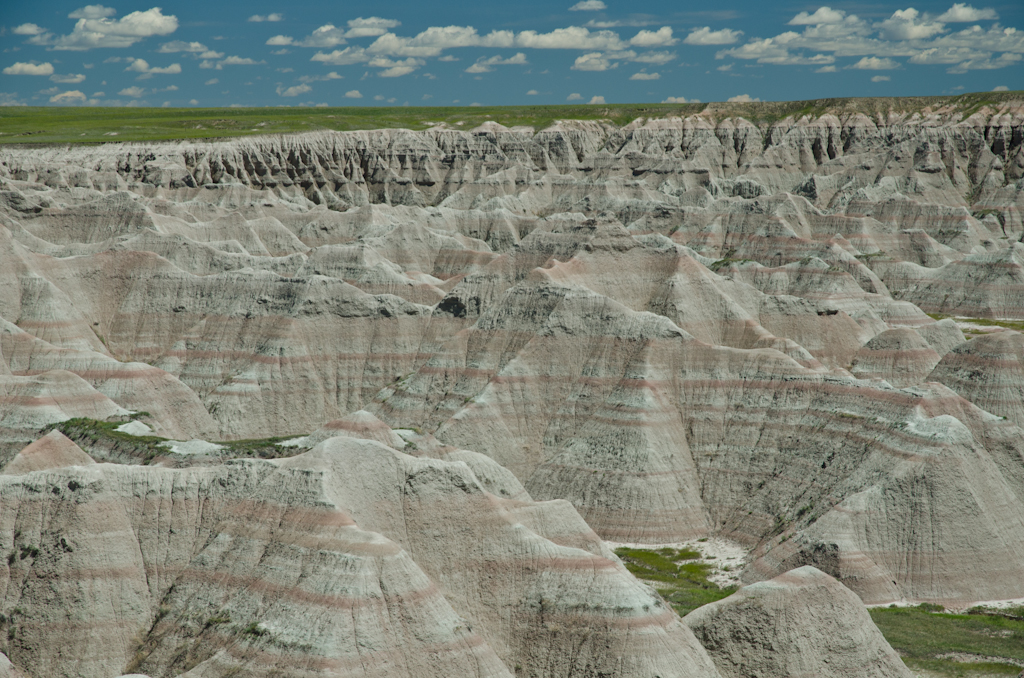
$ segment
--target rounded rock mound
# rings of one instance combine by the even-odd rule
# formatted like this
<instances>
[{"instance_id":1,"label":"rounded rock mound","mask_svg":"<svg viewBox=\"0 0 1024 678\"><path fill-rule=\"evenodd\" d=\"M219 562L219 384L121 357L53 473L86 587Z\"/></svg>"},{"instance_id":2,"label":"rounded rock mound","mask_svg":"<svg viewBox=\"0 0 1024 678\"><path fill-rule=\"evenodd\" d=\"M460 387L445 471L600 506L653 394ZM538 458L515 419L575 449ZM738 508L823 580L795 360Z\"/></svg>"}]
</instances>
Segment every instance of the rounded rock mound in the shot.
<instances>
[{"instance_id":1,"label":"rounded rock mound","mask_svg":"<svg viewBox=\"0 0 1024 678\"><path fill-rule=\"evenodd\" d=\"M912 675L875 626L860 599L837 580L810 565L787 571L774 579L749 585L730 597L694 610L683 619L710 655L723 678L908 678Z\"/></svg>"}]
</instances>

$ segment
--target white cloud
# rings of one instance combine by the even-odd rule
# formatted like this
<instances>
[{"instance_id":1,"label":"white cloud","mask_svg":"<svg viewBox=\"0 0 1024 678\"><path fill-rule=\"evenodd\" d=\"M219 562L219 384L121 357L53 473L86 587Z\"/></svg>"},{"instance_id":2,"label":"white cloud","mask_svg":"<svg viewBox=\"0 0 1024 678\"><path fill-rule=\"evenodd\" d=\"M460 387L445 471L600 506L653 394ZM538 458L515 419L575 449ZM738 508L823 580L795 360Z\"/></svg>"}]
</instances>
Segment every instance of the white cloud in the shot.
<instances>
[{"instance_id":1,"label":"white cloud","mask_svg":"<svg viewBox=\"0 0 1024 678\"><path fill-rule=\"evenodd\" d=\"M198 42L188 42L177 40L161 44L158 53L176 53L180 52L195 53L200 53L209 51L207 47L203 44Z\"/></svg>"},{"instance_id":2,"label":"white cloud","mask_svg":"<svg viewBox=\"0 0 1024 678\"><path fill-rule=\"evenodd\" d=\"M862 70L890 70L899 68L900 64L894 60L889 58L869 57L863 57L858 62L846 68Z\"/></svg>"},{"instance_id":3,"label":"white cloud","mask_svg":"<svg viewBox=\"0 0 1024 678\"><path fill-rule=\"evenodd\" d=\"M409 74L416 70L423 62L419 60L410 58L404 61L379 72L378 76L387 78L400 77ZM374 65L371 60L370 65Z\"/></svg>"},{"instance_id":4,"label":"white cloud","mask_svg":"<svg viewBox=\"0 0 1024 678\"><path fill-rule=\"evenodd\" d=\"M768 56L758 59L758 63L778 65L821 65L834 63L835 59L832 55L817 54L809 57L801 55L797 55L787 54L779 56Z\"/></svg>"},{"instance_id":5,"label":"white cloud","mask_svg":"<svg viewBox=\"0 0 1024 678\"><path fill-rule=\"evenodd\" d=\"M284 97L292 97L312 91L312 87L306 84L302 84L286 88L279 86L275 89L278 95Z\"/></svg>"},{"instance_id":6,"label":"white cloud","mask_svg":"<svg viewBox=\"0 0 1024 678\"><path fill-rule=\"evenodd\" d=\"M887 40L914 40L927 39L944 31L944 25L940 22L923 20L919 21L920 13L914 8L895 11L891 17L879 23L876 27L880 29L881 36Z\"/></svg>"},{"instance_id":7,"label":"white cloud","mask_svg":"<svg viewBox=\"0 0 1024 678\"><path fill-rule=\"evenodd\" d=\"M219 79L217 78L212 78L214 79L207 80L204 84L209 86L210 85L214 85L219 83Z\"/></svg>"},{"instance_id":8,"label":"white cloud","mask_svg":"<svg viewBox=\"0 0 1024 678\"><path fill-rule=\"evenodd\" d=\"M582 0L569 8L569 11L598 11L605 10L607 7L605 3L601 0Z\"/></svg>"},{"instance_id":9,"label":"white cloud","mask_svg":"<svg viewBox=\"0 0 1024 678\"><path fill-rule=\"evenodd\" d=\"M722 29L717 31L713 31L708 27L703 27L693 31L684 39L684 43L692 45L722 45L736 43L744 31L736 31L729 29Z\"/></svg>"},{"instance_id":10,"label":"white cloud","mask_svg":"<svg viewBox=\"0 0 1024 678\"><path fill-rule=\"evenodd\" d=\"M78 19L98 19L105 18L116 15L116 10L112 8L102 6L103 5L88 5L69 14L67 18Z\"/></svg>"},{"instance_id":11,"label":"white cloud","mask_svg":"<svg viewBox=\"0 0 1024 678\"><path fill-rule=\"evenodd\" d=\"M385 19L378 17L372 17L364 18L360 17L347 22L349 29L344 36L349 38L368 37L383 35L391 29L401 25L400 21Z\"/></svg>"},{"instance_id":12,"label":"white cloud","mask_svg":"<svg viewBox=\"0 0 1024 678\"><path fill-rule=\"evenodd\" d=\"M4 107L11 106L27 106L27 104L17 98L17 93L0 92L0 106Z\"/></svg>"},{"instance_id":13,"label":"white cloud","mask_svg":"<svg viewBox=\"0 0 1024 678\"><path fill-rule=\"evenodd\" d=\"M661 103L675 104L694 103L700 103L700 101L695 99L687 99L684 97L670 97L665 98Z\"/></svg>"},{"instance_id":14,"label":"white cloud","mask_svg":"<svg viewBox=\"0 0 1024 678\"><path fill-rule=\"evenodd\" d=\"M132 86L119 91L118 94L122 96L126 96L132 98L139 98L144 95L146 89L135 86Z\"/></svg>"},{"instance_id":15,"label":"white cloud","mask_svg":"<svg viewBox=\"0 0 1024 678\"><path fill-rule=\"evenodd\" d=\"M833 73L837 72L837 68L833 65L825 66L815 70L816 73Z\"/></svg>"},{"instance_id":16,"label":"white cloud","mask_svg":"<svg viewBox=\"0 0 1024 678\"><path fill-rule=\"evenodd\" d=\"M369 61L370 57L362 47L347 47L342 50L335 50L328 54L321 52L317 52L310 60L335 65L350 65Z\"/></svg>"},{"instance_id":17,"label":"white cloud","mask_svg":"<svg viewBox=\"0 0 1024 678\"><path fill-rule=\"evenodd\" d=\"M3 73L7 75L23 75L48 76L54 74L54 69L51 63L47 62L39 64L35 64L23 62L17 62L3 69Z\"/></svg>"},{"instance_id":18,"label":"white cloud","mask_svg":"<svg viewBox=\"0 0 1024 678\"><path fill-rule=\"evenodd\" d=\"M605 104L606 102L603 96L593 96L587 104Z\"/></svg>"},{"instance_id":19,"label":"white cloud","mask_svg":"<svg viewBox=\"0 0 1024 678\"><path fill-rule=\"evenodd\" d=\"M674 53L666 51L654 51L642 53L630 59L633 62L662 65L675 59L677 55Z\"/></svg>"},{"instance_id":20,"label":"white cloud","mask_svg":"<svg viewBox=\"0 0 1024 678\"><path fill-rule=\"evenodd\" d=\"M52 44L55 50L86 50L94 48L119 48L128 47L147 37L170 34L178 28L178 21L175 15L163 15L160 8L156 7L145 11L136 11L116 20L103 17L84 17L79 18L71 34L39 42L43 44Z\"/></svg>"},{"instance_id":21,"label":"white cloud","mask_svg":"<svg viewBox=\"0 0 1024 678\"><path fill-rule=\"evenodd\" d=\"M26 35L33 36L42 34L46 32L43 28L33 23L26 23L15 27L12 31L13 33L19 35Z\"/></svg>"},{"instance_id":22,"label":"white cloud","mask_svg":"<svg viewBox=\"0 0 1024 678\"><path fill-rule=\"evenodd\" d=\"M188 102L192 105L198 105L199 101L196 99L192 99Z\"/></svg>"},{"instance_id":23,"label":"white cloud","mask_svg":"<svg viewBox=\"0 0 1024 678\"><path fill-rule=\"evenodd\" d=\"M915 64L951 64L973 59L985 59L990 53L963 47L946 47L942 48L934 47L923 50L912 56L909 61Z\"/></svg>"},{"instance_id":24,"label":"white cloud","mask_svg":"<svg viewBox=\"0 0 1024 678\"><path fill-rule=\"evenodd\" d=\"M997 86L991 91L995 92L1008 91L1008 87L1004 85L999 85L1001 86Z\"/></svg>"},{"instance_id":25,"label":"white cloud","mask_svg":"<svg viewBox=\"0 0 1024 678\"><path fill-rule=\"evenodd\" d=\"M438 61L445 62L455 62L461 60L451 55L444 55L438 59Z\"/></svg>"},{"instance_id":26,"label":"white cloud","mask_svg":"<svg viewBox=\"0 0 1024 678\"><path fill-rule=\"evenodd\" d=\"M279 13L272 13L268 15L253 15L248 18L248 22L278 22L283 21L283 15Z\"/></svg>"},{"instance_id":27,"label":"white cloud","mask_svg":"<svg viewBox=\"0 0 1024 678\"><path fill-rule=\"evenodd\" d=\"M578 93L571 93L567 98L568 101L582 100L583 97Z\"/></svg>"},{"instance_id":28,"label":"white cloud","mask_svg":"<svg viewBox=\"0 0 1024 678\"><path fill-rule=\"evenodd\" d=\"M224 59L217 62L215 66L205 60L200 66L202 68L210 68L214 67L218 70L222 70L224 65L257 65L266 64L265 60L257 61L250 58L245 58L237 56L229 56Z\"/></svg>"},{"instance_id":29,"label":"white cloud","mask_svg":"<svg viewBox=\"0 0 1024 678\"><path fill-rule=\"evenodd\" d=\"M821 6L814 13L810 14L805 11L801 12L788 22L789 25L811 25L834 24L841 22L847 13L840 10L835 10L826 6Z\"/></svg>"},{"instance_id":30,"label":"white cloud","mask_svg":"<svg viewBox=\"0 0 1024 678\"><path fill-rule=\"evenodd\" d=\"M523 31L515 36L515 46L542 49L613 50L621 50L626 48L627 44L621 40L617 33L607 30L592 32L586 28L574 26L556 29L548 33L542 34L535 31Z\"/></svg>"},{"instance_id":31,"label":"white cloud","mask_svg":"<svg viewBox=\"0 0 1024 678\"><path fill-rule=\"evenodd\" d=\"M730 63L730 64L723 65L716 68L716 70L724 72L729 71L731 70L734 64Z\"/></svg>"},{"instance_id":32,"label":"white cloud","mask_svg":"<svg viewBox=\"0 0 1024 678\"><path fill-rule=\"evenodd\" d=\"M266 45L275 46L285 46L294 44L294 40L292 37L283 35L277 35L268 39L265 43Z\"/></svg>"},{"instance_id":33,"label":"white cloud","mask_svg":"<svg viewBox=\"0 0 1024 678\"><path fill-rule=\"evenodd\" d=\"M874 83L883 82L887 82L892 79L888 76L876 75L871 78L871 82L876 82Z\"/></svg>"},{"instance_id":34,"label":"white cloud","mask_svg":"<svg viewBox=\"0 0 1024 678\"><path fill-rule=\"evenodd\" d=\"M950 23L973 22L983 20L997 20L998 16L995 10L990 8L977 9L968 4L962 3L954 3L950 9L937 17L936 21Z\"/></svg>"},{"instance_id":35,"label":"white cloud","mask_svg":"<svg viewBox=\"0 0 1024 678\"><path fill-rule=\"evenodd\" d=\"M759 102L762 101L758 98L753 98L746 94L734 96L727 99L728 102L745 103Z\"/></svg>"},{"instance_id":36,"label":"white cloud","mask_svg":"<svg viewBox=\"0 0 1024 678\"><path fill-rule=\"evenodd\" d=\"M477 73L492 72L495 65L522 65L528 63L524 53L520 52L511 57L506 59L499 56L478 59L475 63L464 71L468 73Z\"/></svg>"},{"instance_id":37,"label":"white cloud","mask_svg":"<svg viewBox=\"0 0 1024 678\"><path fill-rule=\"evenodd\" d=\"M53 95L49 100L51 103L66 104L82 103L86 101L87 97L80 91L76 90L72 90Z\"/></svg>"},{"instance_id":38,"label":"white cloud","mask_svg":"<svg viewBox=\"0 0 1024 678\"><path fill-rule=\"evenodd\" d=\"M912 8L895 11L885 20L872 24L853 15L843 15L837 10L820 8L812 14L800 13L789 23L804 26L801 32L788 31L771 38L753 40L742 46L718 51L716 58L756 59L759 63L783 65L810 65L826 63L828 54L835 58L850 57L861 59L854 68L872 70L897 67L896 58L909 58L910 64L951 64L950 73L962 73L977 69L991 69L1016 65L1016 55L1024 54L1024 31L995 24L985 28L977 24L956 32L949 32L943 23L997 17L991 9L979 9L959 2L940 16L923 14ZM825 66L818 72L833 72L837 70ZM814 23L819 21L833 21L833 23Z\"/></svg>"},{"instance_id":39,"label":"white cloud","mask_svg":"<svg viewBox=\"0 0 1024 678\"><path fill-rule=\"evenodd\" d=\"M332 71L325 75L319 76L303 76L298 79L303 82L329 81L334 80L342 79L345 77L333 71ZM286 72L291 72L294 70L290 68L283 69L275 69L279 72L285 73Z\"/></svg>"},{"instance_id":40,"label":"white cloud","mask_svg":"<svg viewBox=\"0 0 1024 678\"><path fill-rule=\"evenodd\" d=\"M300 41L291 42L285 44L293 44L297 46L320 48L332 47L346 43L345 35L345 31L336 27L332 24L326 24L316 29L308 36ZM267 44L271 44L269 40Z\"/></svg>"},{"instance_id":41,"label":"white cloud","mask_svg":"<svg viewBox=\"0 0 1024 678\"><path fill-rule=\"evenodd\" d=\"M540 94L537 90L533 89L532 89L528 91L527 90L526 95L531 96L535 96Z\"/></svg>"},{"instance_id":42,"label":"white cloud","mask_svg":"<svg viewBox=\"0 0 1024 678\"><path fill-rule=\"evenodd\" d=\"M590 71L605 71L617 67L617 63L614 64L600 52L588 53L576 58L571 70Z\"/></svg>"},{"instance_id":43,"label":"white cloud","mask_svg":"<svg viewBox=\"0 0 1024 678\"><path fill-rule=\"evenodd\" d=\"M630 76L629 80L639 80L643 81L654 80L660 79L660 74L655 72L656 73L648 73L641 71Z\"/></svg>"},{"instance_id":44,"label":"white cloud","mask_svg":"<svg viewBox=\"0 0 1024 678\"><path fill-rule=\"evenodd\" d=\"M495 31L485 36L480 36L473 27L448 26L446 27L431 27L412 38L398 36L393 33L386 33L377 38L367 49L370 54L411 57L438 57L444 49L463 47L513 47L514 35L511 31Z\"/></svg>"},{"instance_id":45,"label":"white cloud","mask_svg":"<svg viewBox=\"0 0 1024 678\"><path fill-rule=\"evenodd\" d=\"M142 59L136 59L124 70L141 73L136 79L147 79L156 74L180 74L182 71L180 64L174 63L166 67L151 67L148 62Z\"/></svg>"},{"instance_id":46,"label":"white cloud","mask_svg":"<svg viewBox=\"0 0 1024 678\"><path fill-rule=\"evenodd\" d=\"M978 59L965 61L947 70L948 73L955 74L962 74L972 70L993 70L1018 65L1024 58L1022 55L1007 52L1002 54L997 59Z\"/></svg>"},{"instance_id":47,"label":"white cloud","mask_svg":"<svg viewBox=\"0 0 1024 678\"><path fill-rule=\"evenodd\" d=\"M71 74L61 75L55 74L50 76L50 80L56 83L65 84L77 84L83 82L87 77L83 74Z\"/></svg>"},{"instance_id":48,"label":"white cloud","mask_svg":"<svg viewBox=\"0 0 1024 678\"><path fill-rule=\"evenodd\" d=\"M630 45L640 47L670 46L678 43L678 39L673 38L673 32L672 28L668 26L664 26L656 31L642 30L637 33L630 41Z\"/></svg>"},{"instance_id":49,"label":"white cloud","mask_svg":"<svg viewBox=\"0 0 1024 678\"><path fill-rule=\"evenodd\" d=\"M363 95L357 90L351 90L347 92L343 95L347 98L357 99L363 98Z\"/></svg>"}]
</instances>

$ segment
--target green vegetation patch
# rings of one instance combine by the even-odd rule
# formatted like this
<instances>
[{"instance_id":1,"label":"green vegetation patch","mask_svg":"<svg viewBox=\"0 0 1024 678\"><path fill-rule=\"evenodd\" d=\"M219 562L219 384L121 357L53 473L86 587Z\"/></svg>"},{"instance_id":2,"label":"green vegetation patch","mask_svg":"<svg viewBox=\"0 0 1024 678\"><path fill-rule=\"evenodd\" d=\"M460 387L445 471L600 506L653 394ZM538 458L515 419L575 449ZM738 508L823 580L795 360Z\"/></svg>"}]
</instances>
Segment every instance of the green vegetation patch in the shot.
<instances>
[{"instance_id":1,"label":"green vegetation patch","mask_svg":"<svg viewBox=\"0 0 1024 678\"><path fill-rule=\"evenodd\" d=\"M666 548L656 550L622 547L615 551L632 574L638 578L653 583L658 591L681 616L701 606L724 598L736 591L735 587L720 587L707 578L715 570L715 566L700 561L701 554L695 550Z\"/></svg>"},{"instance_id":2,"label":"green vegetation patch","mask_svg":"<svg viewBox=\"0 0 1024 678\"><path fill-rule=\"evenodd\" d=\"M170 440L159 436L138 436L116 430L125 421L103 421L86 418L75 418L47 426L40 433L45 434L52 430L58 430L100 461L109 461L148 464L159 458L175 456L168 447L162 445ZM300 448L280 446L281 443L296 436L278 437L217 442L223 449L202 457L215 461L243 457L268 459L293 456L305 450ZM131 420L149 415L144 412L133 414Z\"/></svg>"},{"instance_id":3,"label":"green vegetation patch","mask_svg":"<svg viewBox=\"0 0 1024 678\"><path fill-rule=\"evenodd\" d=\"M948 614L936 611L943 608L929 605L907 608L874 608L869 611L873 620L891 646L899 653L910 668L927 671L944 676L1018 675L1024 665L1024 616L1008 611L1002 613L977 608L966 614ZM961 658L971 658L970 662L955 660L948 655L957 655Z\"/></svg>"},{"instance_id":4,"label":"green vegetation patch","mask_svg":"<svg viewBox=\"0 0 1024 678\"><path fill-rule=\"evenodd\" d=\"M1024 332L1024 321L1005 320L1001 320L982 318L973 318L953 316L947 314L933 313L926 314L934 320L939 320L951 318L960 323L986 327L999 327L1014 330L1020 332Z\"/></svg>"}]
</instances>

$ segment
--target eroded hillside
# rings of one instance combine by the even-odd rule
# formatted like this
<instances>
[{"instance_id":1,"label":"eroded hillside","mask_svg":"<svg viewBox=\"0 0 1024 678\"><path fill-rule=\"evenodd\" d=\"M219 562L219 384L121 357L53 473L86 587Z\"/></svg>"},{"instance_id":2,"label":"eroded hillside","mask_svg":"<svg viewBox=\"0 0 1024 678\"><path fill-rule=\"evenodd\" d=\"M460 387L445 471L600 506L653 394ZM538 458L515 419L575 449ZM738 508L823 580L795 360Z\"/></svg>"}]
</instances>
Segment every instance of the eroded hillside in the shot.
<instances>
[{"instance_id":1,"label":"eroded hillside","mask_svg":"<svg viewBox=\"0 0 1024 678\"><path fill-rule=\"evenodd\" d=\"M657 594L635 580L604 541L668 545L710 537L732 540L751 552L740 578L748 584L812 565L871 603L914 601L955 605L1024 597L1024 432L1021 428L1021 333L1003 326L1024 319L1024 104L1009 98L998 106L824 111L767 122L723 115L713 107L679 118L641 118L629 123L562 120L542 129L501 126L338 132L219 141L0 149L0 441L7 467L0 480L0 597L10 660L30 675L111 676L139 670L153 676L293 675L298 676L719 675L722 655L766 662L764 648L702 647L761 588L701 616L698 639ZM864 614L845 613L821 627L843 629L850 666L871 665L871 675L902 675ZM814 569L799 574L850 606L849 592ZM48 429L79 418L129 424L105 428ZM272 438L274 442L223 447L198 442ZM792 667L807 647L770 661Z\"/></svg>"}]
</instances>

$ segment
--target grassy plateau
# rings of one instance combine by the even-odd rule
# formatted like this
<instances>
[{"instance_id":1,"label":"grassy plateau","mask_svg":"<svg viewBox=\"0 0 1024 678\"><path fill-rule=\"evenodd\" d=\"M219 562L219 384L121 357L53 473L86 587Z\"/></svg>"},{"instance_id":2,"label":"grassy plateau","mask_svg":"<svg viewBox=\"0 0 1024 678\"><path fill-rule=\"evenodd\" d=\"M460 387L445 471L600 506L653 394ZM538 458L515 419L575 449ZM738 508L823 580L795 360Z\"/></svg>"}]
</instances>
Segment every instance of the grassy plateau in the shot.
<instances>
[{"instance_id":1,"label":"grassy plateau","mask_svg":"<svg viewBox=\"0 0 1024 678\"><path fill-rule=\"evenodd\" d=\"M1022 92L988 92L939 97L828 99L787 102L653 104L638 104L474 107L342 107L328 108L274 107L252 108L168 108L0 107L0 144L93 144L114 141L143 141L227 138L260 134L277 134L327 130L339 131L394 128L424 129L442 122L459 129L470 129L490 119L507 126L525 125L541 129L560 119L605 120L620 126L640 117L690 116L699 113L714 119L740 116L764 126L789 116L860 112L870 115L895 111L911 113L929 108L957 111L967 116L985 105L995 105L1022 98Z\"/></svg>"}]
</instances>

